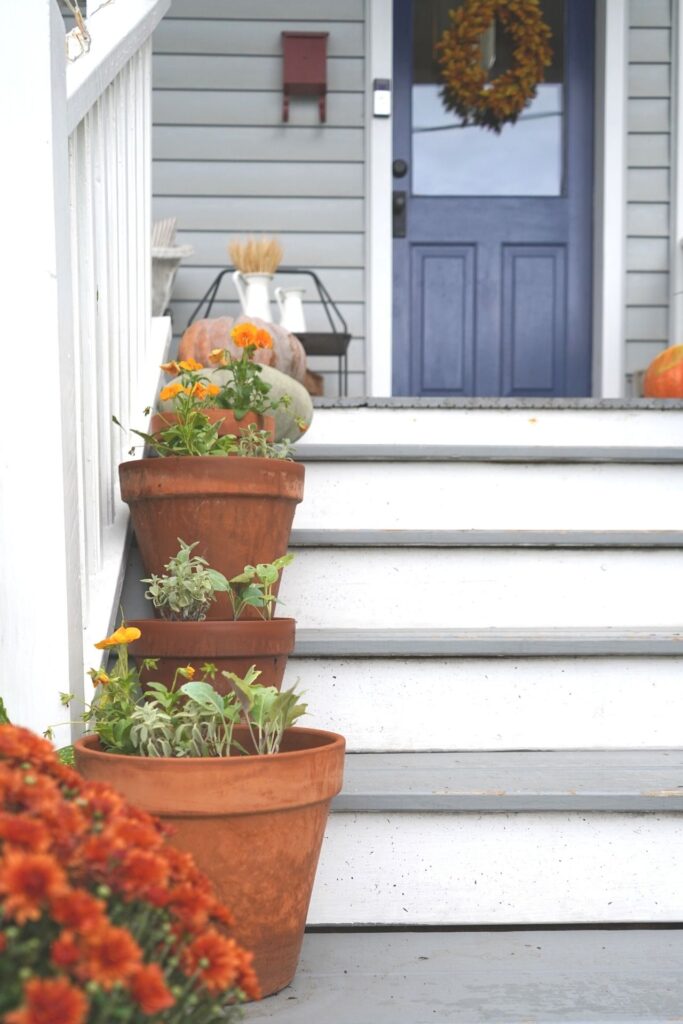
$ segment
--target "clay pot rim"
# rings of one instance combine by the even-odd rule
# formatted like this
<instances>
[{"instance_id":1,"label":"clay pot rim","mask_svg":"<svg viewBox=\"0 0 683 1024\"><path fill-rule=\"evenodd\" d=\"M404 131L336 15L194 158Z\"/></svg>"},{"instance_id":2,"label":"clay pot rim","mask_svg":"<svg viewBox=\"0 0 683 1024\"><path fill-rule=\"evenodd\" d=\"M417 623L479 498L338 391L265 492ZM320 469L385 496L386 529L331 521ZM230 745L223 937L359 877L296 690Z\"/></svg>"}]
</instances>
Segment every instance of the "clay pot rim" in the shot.
<instances>
[{"instance_id":1,"label":"clay pot rim","mask_svg":"<svg viewBox=\"0 0 683 1024\"><path fill-rule=\"evenodd\" d=\"M126 620L126 625L133 625L139 628L141 623L153 623L155 628L161 626L180 628L201 626L205 628L209 627L216 632L223 628L237 626L242 628L246 627L254 632L256 628L278 624L287 625L296 624L296 620L292 617L276 616L271 619L215 619L193 620L172 620L166 619L161 616L155 617L151 617Z\"/></svg>"},{"instance_id":2,"label":"clay pot rim","mask_svg":"<svg viewBox=\"0 0 683 1024\"><path fill-rule=\"evenodd\" d=\"M229 455L218 456L204 455L165 456L153 455L139 458L126 460L119 463L119 469L128 471L126 467L155 464L159 463L164 465L187 464L212 464L221 465L237 463L241 465L262 468L266 466L277 466L284 470L303 472L304 468L303 464L290 459Z\"/></svg>"},{"instance_id":3,"label":"clay pot rim","mask_svg":"<svg viewBox=\"0 0 683 1024\"><path fill-rule=\"evenodd\" d=\"M226 757L186 758L144 757L140 755L123 754L104 751L99 748L100 738L94 733L88 733L76 739L73 746L83 749L90 755L108 761L129 762L136 765L146 764L154 766L172 765L177 766L182 764L221 767L232 764L253 765L266 764L270 765L282 761L292 763L308 757L314 752L319 751L330 753L339 750L343 753L346 746L345 737L338 733L306 727L294 726L290 731L296 731L297 735L305 734L312 737L323 737L323 742L292 751L285 751L274 755L242 754Z\"/></svg>"},{"instance_id":4,"label":"clay pot rim","mask_svg":"<svg viewBox=\"0 0 683 1024\"><path fill-rule=\"evenodd\" d=\"M130 644L130 652L133 657L189 658L206 660L232 658L280 657L291 654L295 646L296 620L288 617L276 617L271 620L255 620L206 619L202 621L173 621L160 618L132 619L127 621L127 625L140 629L142 636ZM154 653L161 648L162 653Z\"/></svg>"}]
</instances>

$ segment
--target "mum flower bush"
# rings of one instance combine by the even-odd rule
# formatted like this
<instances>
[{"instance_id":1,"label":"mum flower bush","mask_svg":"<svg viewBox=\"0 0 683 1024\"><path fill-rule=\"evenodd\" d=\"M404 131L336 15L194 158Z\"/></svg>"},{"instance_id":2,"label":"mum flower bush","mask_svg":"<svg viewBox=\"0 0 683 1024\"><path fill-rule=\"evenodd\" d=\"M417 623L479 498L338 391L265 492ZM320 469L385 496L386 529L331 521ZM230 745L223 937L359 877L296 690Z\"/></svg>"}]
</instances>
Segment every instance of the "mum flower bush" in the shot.
<instances>
[{"instance_id":1,"label":"mum flower bush","mask_svg":"<svg viewBox=\"0 0 683 1024\"><path fill-rule=\"evenodd\" d=\"M154 1019L175 1024L185 1021L200 1024L235 1020L240 1002L259 995L250 955L230 937L231 915L215 898L210 882L197 870L192 857L167 846L162 825L147 813L132 808L109 786L87 782L58 759L51 745L25 729L0 724L0 1016L4 1024L93 1024L107 1021L134 1024Z\"/></svg>"}]
</instances>

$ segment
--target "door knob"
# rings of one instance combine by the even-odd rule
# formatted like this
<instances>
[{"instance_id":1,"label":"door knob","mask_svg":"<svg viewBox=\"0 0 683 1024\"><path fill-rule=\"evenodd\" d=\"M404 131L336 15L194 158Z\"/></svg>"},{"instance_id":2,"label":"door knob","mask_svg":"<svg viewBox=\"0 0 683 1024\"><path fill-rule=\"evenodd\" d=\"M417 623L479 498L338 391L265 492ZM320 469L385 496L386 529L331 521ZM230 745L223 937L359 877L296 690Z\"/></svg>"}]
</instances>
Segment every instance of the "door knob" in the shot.
<instances>
[{"instance_id":1,"label":"door knob","mask_svg":"<svg viewBox=\"0 0 683 1024\"><path fill-rule=\"evenodd\" d=\"M406 176L408 170L408 166L406 161L402 159L397 159L393 161L392 169L394 178L401 178Z\"/></svg>"}]
</instances>

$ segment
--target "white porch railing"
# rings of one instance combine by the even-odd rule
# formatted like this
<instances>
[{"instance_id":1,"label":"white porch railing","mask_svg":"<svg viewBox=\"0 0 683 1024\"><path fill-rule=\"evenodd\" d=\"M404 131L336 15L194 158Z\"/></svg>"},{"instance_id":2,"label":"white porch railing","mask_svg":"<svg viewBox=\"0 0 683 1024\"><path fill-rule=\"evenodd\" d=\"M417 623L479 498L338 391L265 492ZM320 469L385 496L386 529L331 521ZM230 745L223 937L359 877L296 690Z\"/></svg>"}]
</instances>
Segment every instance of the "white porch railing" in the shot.
<instances>
[{"instance_id":1,"label":"white porch railing","mask_svg":"<svg viewBox=\"0 0 683 1024\"><path fill-rule=\"evenodd\" d=\"M10 257L0 280L7 287L3 319L31 365L40 398L28 404L12 394L1 409L0 490L0 690L15 720L37 729L60 719L58 690L80 691L83 677L83 651L92 664L92 643L106 633L115 614L124 563L128 517L118 495L117 465L131 444L129 437L111 423L113 413L125 424L139 425L140 412L153 398L168 332L167 322L151 324L151 34L170 4L170 0L113 0L89 18L90 50L71 65L65 59L65 29L54 0L4 0L0 14L0 101L12 111L5 138L13 142L9 181L3 181L3 249Z\"/></svg>"}]
</instances>

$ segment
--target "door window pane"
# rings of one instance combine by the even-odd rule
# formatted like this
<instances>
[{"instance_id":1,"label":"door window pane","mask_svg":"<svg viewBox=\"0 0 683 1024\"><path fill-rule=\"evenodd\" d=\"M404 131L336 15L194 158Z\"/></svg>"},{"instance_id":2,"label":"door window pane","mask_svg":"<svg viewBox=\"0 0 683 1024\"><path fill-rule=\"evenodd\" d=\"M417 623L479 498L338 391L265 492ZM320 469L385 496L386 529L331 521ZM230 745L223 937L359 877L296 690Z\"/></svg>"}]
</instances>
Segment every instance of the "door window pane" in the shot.
<instances>
[{"instance_id":1,"label":"door window pane","mask_svg":"<svg viewBox=\"0 0 683 1024\"><path fill-rule=\"evenodd\" d=\"M552 30L553 65L546 70L545 82L538 87L535 99L524 110L515 124L506 124L499 134L476 125L463 126L459 117L444 107L440 94L442 86L439 67L434 56L434 47L449 24L448 11L459 4L453 0L414 0L413 84L412 89L412 192L417 195L483 196L557 196L562 194L563 164L563 94L564 0L545 0L541 4L544 17ZM487 34L482 48L491 66L489 76L492 80L511 66L510 39L498 23L494 31Z\"/></svg>"}]
</instances>

